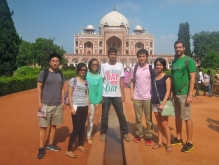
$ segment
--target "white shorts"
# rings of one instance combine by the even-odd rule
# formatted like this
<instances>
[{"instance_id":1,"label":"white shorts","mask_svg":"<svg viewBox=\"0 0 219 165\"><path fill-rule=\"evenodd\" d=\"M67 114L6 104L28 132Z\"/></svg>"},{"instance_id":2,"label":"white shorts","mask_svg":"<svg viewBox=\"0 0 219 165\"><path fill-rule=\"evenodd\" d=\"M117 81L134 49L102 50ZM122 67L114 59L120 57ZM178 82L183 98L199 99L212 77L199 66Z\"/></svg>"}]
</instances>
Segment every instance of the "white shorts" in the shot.
<instances>
[{"instance_id":1,"label":"white shorts","mask_svg":"<svg viewBox=\"0 0 219 165\"><path fill-rule=\"evenodd\" d=\"M152 104L152 111L155 112L160 112L162 111L158 109L158 105L160 104Z\"/></svg>"}]
</instances>

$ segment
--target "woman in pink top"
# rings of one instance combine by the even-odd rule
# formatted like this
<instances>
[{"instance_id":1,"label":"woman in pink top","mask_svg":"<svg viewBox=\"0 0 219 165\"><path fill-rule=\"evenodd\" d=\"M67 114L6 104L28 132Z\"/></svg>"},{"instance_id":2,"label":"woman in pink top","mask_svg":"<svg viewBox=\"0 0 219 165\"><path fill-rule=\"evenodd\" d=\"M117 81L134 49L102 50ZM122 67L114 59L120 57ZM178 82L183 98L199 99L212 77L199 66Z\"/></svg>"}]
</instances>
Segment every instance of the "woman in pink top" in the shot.
<instances>
[{"instance_id":1,"label":"woman in pink top","mask_svg":"<svg viewBox=\"0 0 219 165\"><path fill-rule=\"evenodd\" d=\"M125 67L124 72L124 87L127 88L129 87L130 77L130 73Z\"/></svg>"}]
</instances>

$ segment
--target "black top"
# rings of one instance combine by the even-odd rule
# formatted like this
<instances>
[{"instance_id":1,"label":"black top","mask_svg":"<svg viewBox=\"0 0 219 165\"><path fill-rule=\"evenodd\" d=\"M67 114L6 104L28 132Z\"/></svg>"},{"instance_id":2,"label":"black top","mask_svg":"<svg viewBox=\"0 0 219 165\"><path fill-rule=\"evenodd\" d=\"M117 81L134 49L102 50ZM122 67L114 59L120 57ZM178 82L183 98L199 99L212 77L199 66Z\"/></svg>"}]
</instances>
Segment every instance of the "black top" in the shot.
<instances>
[{"instance_id":1,"label":"black top","mask_svg":"<svg viewBox=\"0 0 219 165\"><path fill-rule=\"evenodd\" d=\"M154 83L154 79L153 78L152 85L152 94L151 103L154 104L158 104L160 103L159 101L159 97L158 99L157 93L158 92L159 96L161 101L163 101L164 98L166 93L166 80L168 77L168 75L164 75L160 80L155 80L156 81L157 91L157 92L156 92L155 84Z\"/></svg>"}]
</instances>

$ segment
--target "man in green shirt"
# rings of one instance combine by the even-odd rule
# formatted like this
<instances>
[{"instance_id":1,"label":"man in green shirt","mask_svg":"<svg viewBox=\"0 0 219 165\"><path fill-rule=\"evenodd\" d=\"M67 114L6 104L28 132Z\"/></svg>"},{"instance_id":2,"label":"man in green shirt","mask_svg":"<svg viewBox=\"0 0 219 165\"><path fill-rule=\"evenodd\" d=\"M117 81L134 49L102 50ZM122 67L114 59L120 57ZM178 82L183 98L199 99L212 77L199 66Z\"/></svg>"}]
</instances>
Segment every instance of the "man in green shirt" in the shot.
<instances>
[{"instance_id":1,"label":"man in green shirt","mask_svg":"<svg viewBox=\"0 0 219 165\"><path fill-rule=\"evenodd\" d=\"M183 152L190 152L194 147L192 141L193 125L191 117L191 108L192 98L195 81L195 75L196 69L195 62L184 54L185 48L185 44L181 41L179 40L175 42L174 47L176 55L172 65L172 72L173 94L175 107L175 111L176 117L175 116L176 129L176 133L177 135L174 140L172 140L171 144L174 145L179 144L183 144L182 137L182 120L184 120L186 125L187 133L187 141L186 143L181 150Z\"/></svg>"}]
</instances>

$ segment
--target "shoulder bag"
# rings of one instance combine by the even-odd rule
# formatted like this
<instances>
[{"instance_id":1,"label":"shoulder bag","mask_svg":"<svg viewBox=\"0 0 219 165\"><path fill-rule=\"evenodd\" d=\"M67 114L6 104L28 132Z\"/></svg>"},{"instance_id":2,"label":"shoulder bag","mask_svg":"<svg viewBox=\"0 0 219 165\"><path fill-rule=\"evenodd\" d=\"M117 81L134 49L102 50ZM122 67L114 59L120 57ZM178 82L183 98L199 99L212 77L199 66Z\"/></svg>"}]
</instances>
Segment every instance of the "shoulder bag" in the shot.
<instances>
[{"instance_id":1,"label":"shoulder bag","mask_svg":"<svg viewBox=\"0 0 219 165\"><path fill-rule=\"evenodd\" d=\"M164 116L175 116L175 111L173 103L171 99L167 101L166 102L164 106L164 108L161 112L161 115ZM157 89L156 83L156 79L154 79L154 82L157 95L159 99L160 105L162 102L160 99Z\"/></svg>"}]
</instances>

